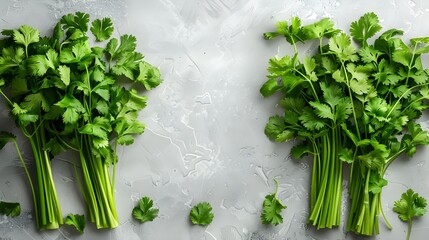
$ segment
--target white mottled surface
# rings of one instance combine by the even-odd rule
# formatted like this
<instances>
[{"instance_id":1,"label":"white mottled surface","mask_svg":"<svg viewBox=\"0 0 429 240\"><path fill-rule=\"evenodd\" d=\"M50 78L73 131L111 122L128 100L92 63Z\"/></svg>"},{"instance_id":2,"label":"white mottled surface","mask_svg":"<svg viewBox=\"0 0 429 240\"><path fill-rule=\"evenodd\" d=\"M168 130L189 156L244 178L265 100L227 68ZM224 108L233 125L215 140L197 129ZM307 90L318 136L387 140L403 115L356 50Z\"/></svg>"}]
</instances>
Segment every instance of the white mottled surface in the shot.
<instances>
[{"instance_id":1,"label":"white mottled surface","mask_svg":"<svg viewBox=\"0 0 429 240\"><path fill-rule=\"evenodd\" d=\"M308 193L311 161L296 162L287 156L291 145L270 142L262 133L267 119L279 110L274 108L277 98L262 99L258 90L265 80L267 61L272 55L290 53L291 49L281 40L267 42L262 39L262 33L271 30L278 20L288 20L296 14L307 24L323 17L332 17L340 28L347 29L350 23L366 12L373 11L377 13L385 29L394 27L405 30L407 37L428 36L429 1L381 1L294 0L290 1L274 0L85 0L0 0L0 29L18 27L22 24L28 24L41 30L46 35L62 14L78 11L88 12L92 18L108 16L114 20L116 35L128 33L138 37L138 50L145 54L148 61L159 67L165 81L156 89L149 93L149 106L141 113L148 130L131 146L121 149L117 171L116 196L122 225L115 230L96 230L90 223L84 235L78 235L68 226L55 231L36 232L32 217L32 206L25 176L12 145L8 145L0 154L0 200L17 201L22 204L23 212L17 219L0 216L0 239L60 239L189 240L205 239L210 240L357 239L355 235L345 233L343 227L326 231L317 231L306 225L308 210ZM425 162L429 154L429 148L422 148L413 159L398 159L386 174L390 184L383 189L383 207L394 228L391 232L381 222L381 235L369 239L405 239L407 226L398 219L391 209L394 202L409 186L429 199L429 164ZM78 192L70 156L64 155L53 161L54 176L64 213L84 213L84 203ZM274 228L261 225L259 217L264 196L274 190L272 178L277 178L281 184L279 196L288 207L283 213L285 223ZM131 219L131 211L137 200L144 195L152 197L160 210L160 217L154 221L141 225ZM190 206L201 201L210 201L214 209L215 219L209 227L191 226L188 217ZM429 215L414 222L412 239L425 239L429 233ZM7 111L0 109L0 130L6 130L13 125L7 118ZM23 153L29 160L32 154L28 151ZM26 145L21 136L21 145Z\"/></svg>"}]
</instances>

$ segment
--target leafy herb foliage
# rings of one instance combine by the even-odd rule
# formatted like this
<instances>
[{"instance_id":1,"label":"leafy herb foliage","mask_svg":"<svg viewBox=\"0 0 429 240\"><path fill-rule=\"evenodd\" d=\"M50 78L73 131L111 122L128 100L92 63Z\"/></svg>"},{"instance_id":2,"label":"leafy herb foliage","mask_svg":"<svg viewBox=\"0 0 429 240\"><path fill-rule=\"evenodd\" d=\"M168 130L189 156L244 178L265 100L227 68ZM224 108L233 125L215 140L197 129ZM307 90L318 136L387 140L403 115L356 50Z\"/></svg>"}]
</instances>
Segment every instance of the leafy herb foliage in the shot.
<instances>
[{"instance_id":1,"label":"leafy herb foliage","mask_svg":"<svg viewBox=\"0 0 429 240\"><path fill-rule=\"evenodd\" d=\"M429 144L428 134L416 121L428 107L429 91L428 71L423 67L421 56L429 52L429 37L411 39L409 45L400 38L403 32L397 29L389 29L376 37L381 28L377 14L367 13L351 24L350 35L334 27L334 23L329 19L323 19L313 24L302 26L299 18L295 17L289 22L278 22L275 31L263 34L266 39L282 36L293 46L295 52L292 56L274 57L269 60L267 80L259 90L265 98L279 92L283 97L279 104L284 110L283 114L270 117L265 129L266 136L275 141L284 142L293 139L301 140L291 151L291 155L296 158L301 158L309 154L313 154L313 165L310 198L310 211L309 222L319 228L338 226L340 222L341 206L343 163L351 164L351 171L349 192L351 203L346 230L365 235L372 235L379 232L378 223L378 214L383 212L381 208L381 198L382 188L388 183L383 177L389 165L402 154L412 157L417 150L417 146ZM297 44L317 41L320 45L313 55L304 57L299 55ZM374 43L368 42L375 37Z\"/></svg>"},{"instance_id":2,"label":"leafy herb foliage","mask_svg":"<svg viewBox=\"0 0 429 240\"><path fill-rule=\"evenodd\" d=\"M263 210L260 217L262 222L262 223L267 224L277 225L283 223L283 218L281 214L282 210L288 208L284 205L283 205L281 200L277 198L278 186L278 182L275 178L276 187L276 191L272 194L269 194L265 196L262 207L263 207Z\"/></svg>"},{"instance_id":3,"label":"leafy herb foliage","mask_svg":"<svg viewBox=\"0 0 429 240\"><path fill-rule=\"evenodd\" d=\"M204 226L208 225L213 221L214 215L212 212L212 208L209 202L202 202L192 207L192 208L190 212L190 218L191 222L195 225L200 225Z\"/></svg>"},{"instance_id":4,"label":"leafy herb foliage","mask_svg":"<svg viewBox=\"0 0 429 240\"><path fill-rule=\"evenodd\" d=\"M145 196L139 200L138 205L133 209L132 213L133 217L141 223L146 223L144 222L152 221L158 216L159 210L159 209L153 207L153 200L148 197Z\"/></svg>"},{"instance_id":5,"label":"leafy herb foliage","mask_svg":"<svg viewBox=\"0 0 429 240\"><path fill-rule=\"evenodd\" d=\"M0 201L0 214L6 215L7 216L16 217L20 215L21 211L21 207L19 203L15 203L9 202Z\"/></svg>"},{"instance_id":6,"label":"leafy herb foliage","mask_svg":"<svg viewBox=\"0 0 429 240\"><path fill-rule=\"evenodd\" d=\"M83 195L89 210L89 220L95 223L98 228L113 228L119 225L114 196L115 166L118 161L117 146L133 144L135 135L143 133L144 125L139 119L139 111L146 107L147 98L141 95L142 89L151 90L161 83L159 70L144 60L144 56L135 50L137 39L131 35L123 35L118 38L111 37L114 30L112 21L108 18L94 20L89 28L90 20L89 14L78 12L63 16L55 26L52 36L40 38L38 30L25 25L16 30L6 30L2 33L7 37L0 41L1 50L0 61L0 92L5 98L11 110L11 114L26 137L30 140L35 158L37 187L33 190L38 228L56 228L63 222L51 174L50 163L51 158L62 151L71 150L78 152L80 159ZM97 41L106 43L104 49L102 43L92 46L88 34L89 29Z\"/></svg>"},{"instance_id":7,"label":"leafy herb foliage","mask_svg":"<svg viewBox=\"0 0 429 240\"><path fill-rule=\"evenodd\" d=\"M426 206L427 208L427 200L419 195L419 194L414 192L412 189L408 189L407 191L403 193L400 200L395 201L393 209L394 212L398 213L399 218L403 221L408 223L408 227L407 240L411 239L410 238L412 227L412 222L413 218L423 216L427 211Z\"/></svg>"},{"instance_id":8,"label":"leafy herb foliage","mask_svg":"<svg viewBox=\"0 0 429 240\"><path fill-rule=\"evenodd\" d=\"M68 214L64 222L65 222L66 225L69 225L75 227L76 230L82 234L84 233L84 228L85 230L86 223L84 215L74 214Z\"/></svg>"}]
</instances>

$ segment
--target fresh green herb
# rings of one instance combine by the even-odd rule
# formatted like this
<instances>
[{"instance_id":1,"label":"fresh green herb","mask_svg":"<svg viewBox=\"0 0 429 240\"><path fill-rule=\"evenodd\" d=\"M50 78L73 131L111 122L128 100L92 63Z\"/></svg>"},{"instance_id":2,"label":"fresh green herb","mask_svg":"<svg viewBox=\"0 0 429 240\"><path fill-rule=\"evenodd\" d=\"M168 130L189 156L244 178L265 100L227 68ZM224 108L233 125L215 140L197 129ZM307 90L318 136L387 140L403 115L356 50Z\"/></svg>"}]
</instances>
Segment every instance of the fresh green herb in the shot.
<instances>
[{"instance_id":1,"label":"fresh green herb","mask_svg":"<svg viewBox=\"0 0 429 240\"><path fill-rule=\"evenodd\" d=\"M426 199L420 196L411 189L409 189L403 193L400 200L395 201L393 209L394 212L398 213L400 219L405 222L408 222L408 227L407 240L411 239L410 238L412 227L412 222L413 218L423 216L427 211L426 206L427 208L427 203Z\"/></svg>"},{"instance_id":2,"label":"fresh green herb","mask_svg":"<svg viewBox=\"0 0 429 240\"><path fill-rule=\"evenodd\" d=\"M74 226L76 230L80 232L82 235L84 232L84 231L86 223L84 215L74 214L68 214L64 222L65 222L65 224L72 226Z\"/></svg>"},{"instance_id":3,"label":"fresh green herb","mask_svg":"<svg viewBox=\"0 0 429 240\"><path fill-rule=\"evenodd\" d=\"M112 21L108 18L93 20L90 29L97 41L106 41L104 49L100 43L91 48L88 33L90 19L88 14L79 12L63 16L55 26L51 37L40 37L37 30L27 26L11 31L2 31L8 37L1 40L0 71L0 92L5 98L11 110L11 114L26 137L30 140L35 158L37 187L33 188L36 210L37 227L42 228L56 228L63 222L51 174L50 161L54 155L66 150L76 151L80 157L82 193L88 206L90 221L95 223L97 228L113 228L119 225L114 196L115 168L118 161L117 152L118 145L128 145L133 143L135 135L142 134L144 130L144 124L140 122L138 114L146 105L147 98L141 95L141 89L151 90L161 83L159 70L142 59L143 55L136 51L136 38L131 35L120 36L119 40L111 37L113 30Z\"/></svg>"},{"instance_id":4,"label":"fresh green herb","mask_svg":"<svg viewBox=\"0 0 429 240\"><path fill-rule=\"evenodd\" d=\"M418 145L429 145L429 136L416 121L428 107L429 91L428 71L423 67L421 56L429 52L429 38L412 38L409 45L399 38L403 32L396 29L387 30L378 37L374 35L381 30L377 14L367 13L351 25L351 37L340 30L334 28L333 21L326 19L303 27L299 18L293 18L290 24L286 22L278 22L276 31L263 34L267 40L282 35L293 47L295 52L293 56L276 57L270 59L268 69L268 80L260 89L261 94L266 97L279 91L283 96L279 104L284 110L284 114L271 117L265 129L266 136L275 141L284 142L296 138L300 140L291 150L291 155L296 158L301 158L309 154L313 154L313 164L310 197L310 209L309 222L319 228L329 228L340 225L343 166L344 162L351 165L349 193L351 202L346 230L365 235L372 235L379 232L378 215L382 214L388 226L391 227L382 210L381 197L382 189L387 183L383 175L392 162L404 153L409 157L414 156ZM320 45L313 56L300 57L297 46L299 42L305 43L315 39ZM368 42L375 37L374 43ZM351 39L355 40L357 45L353 44Z\"/></svg>"},{"instance_id":5,"label":"fresh green herb","mask_svg":"<svg viewBox=\"0 0 429 240\"><path fill-rule=\"evenodd\" d=\"M133 217L141 223L146 223L144 222L152 221L158 216L159 210L159 209L153 207L153 202L150 198L145 196L139 200L138 205L133 209L132 213Z\"/></svg>"},{"instance_id":6,"label":"fresh green herb","mask_svg":"<svg viewBox=\"0 0 429 240\"><path fill-rule=\"evenodd\" d=\"M15 217L19 216L21 212L21 208L19 203L15 203L9 202L0 201L0 214L2 214L8 216Z\"/></svg>"},{"instance_id":7,"label":"fresh green herb","mask_svg":"<svg viewBox=\"0 0 429 240\"><path fill-rule=\"evenodd\" d=\"M265 224L272 224L276 226L277 225L283 223L283 218L281 215L282 210L287 208L286 206L282 204L281 200L277 198L278 186L278 182L275 178L274 180L276 184L276 191L272 194L270 194L266 195L262 205L263 209L263 210L260 217L261 217L261 221Z\"/></svg>"},{"instance_id":8,"label":"fresh green herb","mask_svg":"<svg viewBox=\"0 0 429 240\"><path fill-rule=\"evenodd\" d=\"M210 224L213 220L214 216L212 212L212 208L209 202L202 202L192 207L192 208L190 212L190 218L191 222L195 225L200 225L205 226Z\"/></svg>"}]
</instances>

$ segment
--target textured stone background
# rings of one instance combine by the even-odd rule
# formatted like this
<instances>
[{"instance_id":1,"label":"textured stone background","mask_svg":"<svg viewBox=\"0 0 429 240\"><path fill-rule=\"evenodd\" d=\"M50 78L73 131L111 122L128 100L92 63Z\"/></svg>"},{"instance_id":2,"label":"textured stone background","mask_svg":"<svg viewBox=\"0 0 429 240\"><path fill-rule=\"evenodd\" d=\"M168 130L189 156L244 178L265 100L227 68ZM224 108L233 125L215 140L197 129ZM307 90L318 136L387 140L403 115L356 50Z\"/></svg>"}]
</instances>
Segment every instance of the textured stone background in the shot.
<instances>
[{"instance_id":1,"label":"textured stone background","mask_svg":"<svg viewBox=\"0 0 429 240\"><path fill-rule=\"evenodd\" d=\"M297 162L287 157L291 145L270 142L262 132L268 117L281 110L275 108L276 98L263 99L258 92L265 79L267 62L270 56L292 53L290 47L281 40L267 42L262 39L263 32L272 30L278 20L288 20L297 14L306 24L324 17L332 17L339 28L348 29L349 24L368 11L377 13L384 28L401 28L408 38L429 35L429 1L395 1L279 0L70 0L0 0L0 29L19 27L22 23L41 29L42 34L48 34L53 25L62 15L77 11L88 12L92 18L111 17L115 25L115 35L132 34L138 36L138 50L144 54L147 60L160 68L164 81L158 88L148 93L149 105L141 115L147 126L146 132L131 146L121 149L117 173L116 196L122 226L113 230L97 230L89 223L84 235L78 235L67 226L55 231L36 232L32 218L30 196L25 176L11 144L0 153L0 200L22 202L23 214L17 218L0 217L0 239L62 239L187 240L205 239L209 240L358 239L355 235L345 233L343 227L327 231L317 231L306 225L308 210L308 195L311 161L305 160ZM429 148L422 148L413 159L398 159L386 174L390 184L383 189L383 207L394 228L391 232L381 223L381 235L369 239L405 239L406 227L391 210L393 203L409 186L429 199L429 164L425 163L429 153ZM79 194L73 170L73 156L63 155L53 161L54 176L64 214L85 212L84 204ZM284 224L274 227L262 226L259 217L264 196L274 190L273 177L280 182L279 196L289 208L283 213ZM151 196L160 210L160 216L155 221L141 225L131 219L131 211L137 200L144 195ZM191 226L188 217L191 206L201 201L212 202L215 216L214 222L208 227ZM414 223L412 239L425 239L429 232L429 215ZM7 111L0 109L0 129L4 130L14 125L6 119ZM28 150L23 154L29 159L32 155ZM27 143L21 138L23 147ZM345 179L344 188L349 182Z\"/></svg>"}]
</instances>

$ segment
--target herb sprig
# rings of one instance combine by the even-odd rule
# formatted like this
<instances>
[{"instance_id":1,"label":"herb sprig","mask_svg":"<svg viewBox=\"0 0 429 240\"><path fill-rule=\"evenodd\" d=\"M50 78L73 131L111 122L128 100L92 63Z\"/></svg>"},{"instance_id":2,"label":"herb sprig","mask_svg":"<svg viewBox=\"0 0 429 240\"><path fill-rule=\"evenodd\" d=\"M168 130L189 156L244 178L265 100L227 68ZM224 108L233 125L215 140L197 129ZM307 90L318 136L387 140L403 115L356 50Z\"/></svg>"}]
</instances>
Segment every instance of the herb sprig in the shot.
<instances>
[{"instance_id":1,"label":"herb sprig","mask_svg":"<svg viewBox=\"0 0 429 240\"><path fill-rule=\"evenodd\" d=\"M402 194L400 200L394 202L393 212L396 212L401 220L408 223L408 230L406 239L409 240L411 235L412 227L412 222L414 218L423 216L427 211L426 206L427 208L427 200L423 197L416 193L412 189L408 189L407 191Z\"/></svg>"}]
</instances>

